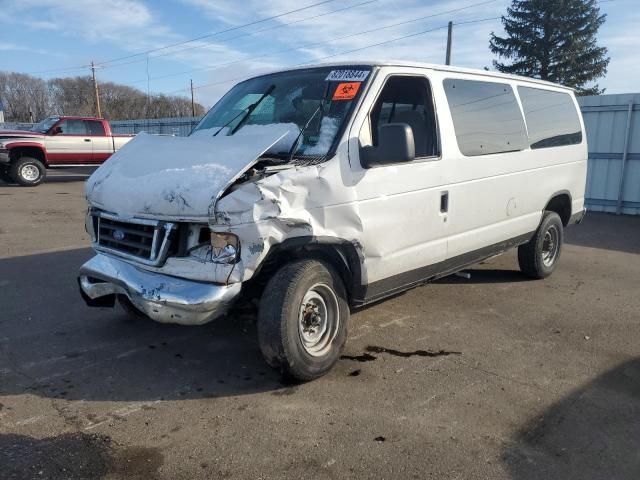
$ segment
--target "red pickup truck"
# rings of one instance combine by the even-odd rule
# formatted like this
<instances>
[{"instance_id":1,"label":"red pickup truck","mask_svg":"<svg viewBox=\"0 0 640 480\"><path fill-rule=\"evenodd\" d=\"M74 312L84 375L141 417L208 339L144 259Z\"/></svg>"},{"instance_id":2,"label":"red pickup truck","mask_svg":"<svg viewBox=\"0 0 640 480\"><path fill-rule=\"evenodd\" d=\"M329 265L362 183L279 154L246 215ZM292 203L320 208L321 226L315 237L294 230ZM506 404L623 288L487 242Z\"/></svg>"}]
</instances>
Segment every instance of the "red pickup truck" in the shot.
<instances>
[{"instance_id":1,"label":"red pickup truck","mask_svg":"<svg viewBox=\"0 0 640 480\"><path fill-rule=\"evenodd\" d=\"M58 167L99 165L133 137L133 135L113 135L108 121L101 118L69 116L53 116L40 122L27 131L0 131L0 179L25 186L36 186L44 180L47 168Z\"/></svg>"}]
</instances>

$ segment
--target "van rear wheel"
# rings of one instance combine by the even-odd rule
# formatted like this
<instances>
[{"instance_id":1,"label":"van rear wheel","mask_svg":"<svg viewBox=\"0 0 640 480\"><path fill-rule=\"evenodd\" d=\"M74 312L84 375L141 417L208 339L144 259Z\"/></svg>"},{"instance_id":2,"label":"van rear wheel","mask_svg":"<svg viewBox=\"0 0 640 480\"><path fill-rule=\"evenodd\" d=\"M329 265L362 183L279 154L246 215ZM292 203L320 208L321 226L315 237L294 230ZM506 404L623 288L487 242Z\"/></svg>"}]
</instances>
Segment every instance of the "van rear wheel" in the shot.
<instances>
[{"instance_id":1,"label":"van rear wheel","mask_svg":"<svg viewBox=\"0 0 640 480\"><path fill-rule=\"evenodd\" d=\"M563 225L559 215L555 212L545 210L542 221L532 239L527 243L518 247L518 260L521 271L531 278L540 279L548 277L555 269L559 259L564 238Z\"/></svg>"},{"instance_id":2,"label":"van rear wheel","mask_svg":"<svg viewBox=\"0 0 640 480\"><path fill-rule=\"evenodd\" d=\"M331 266L316 260L302 260L285 265L270 279L261 298L258 316L258 334L261 351L267 363L287 377L299 381L310 381L327 373L338 360L346 342L349 311L345 289L342 280Z\"/></svg>"}]
</instances>

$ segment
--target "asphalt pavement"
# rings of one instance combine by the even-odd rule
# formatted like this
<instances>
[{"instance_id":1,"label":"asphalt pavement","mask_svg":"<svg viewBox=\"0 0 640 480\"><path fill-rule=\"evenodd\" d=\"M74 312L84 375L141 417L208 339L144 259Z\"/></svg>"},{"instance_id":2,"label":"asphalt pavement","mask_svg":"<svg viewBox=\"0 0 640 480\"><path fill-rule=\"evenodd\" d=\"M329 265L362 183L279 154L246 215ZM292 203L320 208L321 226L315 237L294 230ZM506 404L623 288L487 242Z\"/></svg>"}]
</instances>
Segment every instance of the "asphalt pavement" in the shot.
<instances>
[{"instance_id":1,"label":"asphalt pavement","mask_svg":"<svg viewBox=\"0 0 640 480\"><path fill-rule=\"evenodd\" d=\"M128 318L120 309L90 309L81 301L76 281L77 268L92 255L84 229L83 172L69 177L61 170L37 188L23 188L0 183L0 479L240 478L263 479L299 478L472 479L639 479L640 471L640 218L591 213L580 226L570 227L557 271L548 280L530 281L518 272L514 251L468 269L471 278L450 277L353 313L345 355L330 374L309 384L288 385L262 362L256 339L254 315L240 311L202 327L181 327Z\"/></svg>"}]
</instances>

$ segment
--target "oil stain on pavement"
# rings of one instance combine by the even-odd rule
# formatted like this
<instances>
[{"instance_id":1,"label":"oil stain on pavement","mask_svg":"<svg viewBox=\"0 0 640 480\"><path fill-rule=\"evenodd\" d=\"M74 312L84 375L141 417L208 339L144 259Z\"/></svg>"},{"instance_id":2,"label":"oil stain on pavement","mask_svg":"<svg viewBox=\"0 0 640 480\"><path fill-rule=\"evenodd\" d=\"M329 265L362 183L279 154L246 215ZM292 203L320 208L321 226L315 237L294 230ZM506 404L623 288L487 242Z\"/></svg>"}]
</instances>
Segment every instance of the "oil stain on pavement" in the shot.
<instances>
[{"instance_id":1,"label":"oil stain on pavement","mask_svg":"<svg viewBox=\"0 0 640 480\"><path fill-rule=\"evenodd\" d=\"M422 357L436 357L454 355L462 355L463 352L442 350L436 351L424 350L406 351L408 352L377 346L367 346L363 354L354 356L350 355L342 355L340 359L362 362L374 361L378 358L371 353L381 354L384 353L403 358L407 358L415 356Z\"/></svg>"}]
</instances>

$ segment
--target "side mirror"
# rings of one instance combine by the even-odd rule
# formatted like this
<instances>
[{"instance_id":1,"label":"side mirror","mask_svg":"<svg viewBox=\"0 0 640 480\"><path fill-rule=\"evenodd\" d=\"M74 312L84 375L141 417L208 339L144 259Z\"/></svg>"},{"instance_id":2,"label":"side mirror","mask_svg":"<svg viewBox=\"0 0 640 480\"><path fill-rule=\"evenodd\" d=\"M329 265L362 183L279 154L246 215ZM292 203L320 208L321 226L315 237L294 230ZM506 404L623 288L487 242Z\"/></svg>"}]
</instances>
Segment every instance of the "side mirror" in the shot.
<instances>
[{"instance_id":1,"label":"side mirror","mask_svg":"<svg viewBox=\"0 0 640 480\"><path fill-rule=\"evenodd\" d=\"M360 154L361 163L364 168L370 168L374 166L397 163L409 162L415 159L415 143L412 129L408 124L402 123L391 123L380 126L379 133L378 146L360 147Z\"/></svg>"},{"instance_id":2,"label":"side mirror","mask_svg":"<svg viewBox=\"0 0 640 480\"><path fill-rule=\"evenodd\" d=\"M51 135L55 135L54 136L62 133L62 128L59 126L55 126L51 131Z\"/></svg>"}]
</instances>

